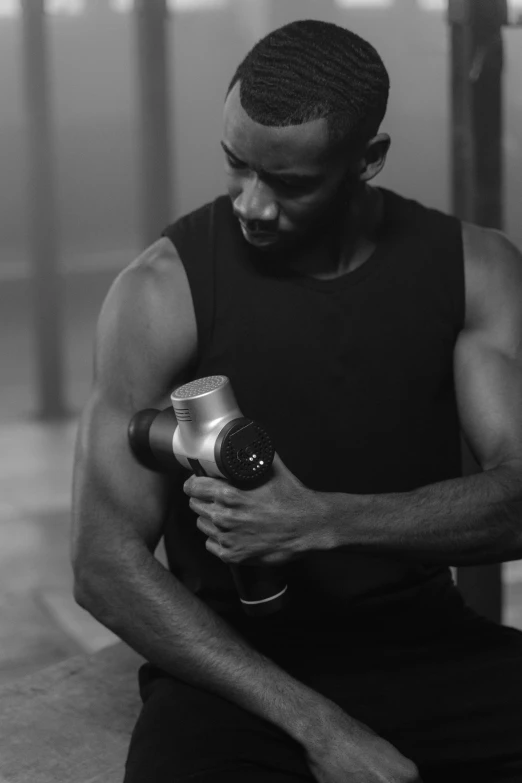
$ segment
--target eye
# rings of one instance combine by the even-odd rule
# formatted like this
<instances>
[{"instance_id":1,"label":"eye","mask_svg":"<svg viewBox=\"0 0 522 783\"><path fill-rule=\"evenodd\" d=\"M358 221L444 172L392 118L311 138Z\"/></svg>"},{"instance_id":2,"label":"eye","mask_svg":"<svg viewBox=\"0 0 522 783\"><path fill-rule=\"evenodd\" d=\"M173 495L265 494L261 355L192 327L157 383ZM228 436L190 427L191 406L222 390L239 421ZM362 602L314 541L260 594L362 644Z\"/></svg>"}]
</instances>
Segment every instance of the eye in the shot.
<instances>
[{"instance_id":1,"label":"eye","mask_svg":"<svg viewBox=\"0 0 522 783\"><path fill-rule=\"evenodd\" d=\"M278 180L274 182L275 187L283 191L290 193L306 193L311 190L315 187L315 183L308 181L292 181Z\"/></svg>"},{"instance_id":2,"label":"eye","mask_svg":"<svg viewBox=\"0 0 522 783\"><path fill-rule=\"evenodd\" d=\"M240 169L244 168L244 164L230 158L226 155L226 161L229 166L234 169Z\"/></svg>"}]
</instances>

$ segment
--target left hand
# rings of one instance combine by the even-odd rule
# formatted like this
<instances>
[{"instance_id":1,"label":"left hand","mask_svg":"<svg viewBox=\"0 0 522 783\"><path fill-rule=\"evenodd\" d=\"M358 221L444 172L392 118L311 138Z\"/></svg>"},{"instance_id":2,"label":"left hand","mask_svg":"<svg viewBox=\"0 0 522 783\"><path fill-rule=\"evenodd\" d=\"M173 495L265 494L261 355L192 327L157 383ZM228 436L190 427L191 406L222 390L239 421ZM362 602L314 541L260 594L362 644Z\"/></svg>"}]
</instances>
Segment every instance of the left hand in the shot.
<instances>
[{"instance_id":1,"label":"left hand","mask_svg":"<svg viewBox=\"0 0 522 783\"><path fill-rule=\"evenodd\" d=\"M184 484L183 491L191 498L189 504L192 510L198 514L197 527L208 536L205 547L224 562L234 564L249 560L252 565L280 565L301 555L308 550L326 549L329 545L328 515L322 494L306 488L286 467L275 453L270 478L262 485L253 489L240 489L219 478L191 476Z\"/></svg>"}]
</instances>

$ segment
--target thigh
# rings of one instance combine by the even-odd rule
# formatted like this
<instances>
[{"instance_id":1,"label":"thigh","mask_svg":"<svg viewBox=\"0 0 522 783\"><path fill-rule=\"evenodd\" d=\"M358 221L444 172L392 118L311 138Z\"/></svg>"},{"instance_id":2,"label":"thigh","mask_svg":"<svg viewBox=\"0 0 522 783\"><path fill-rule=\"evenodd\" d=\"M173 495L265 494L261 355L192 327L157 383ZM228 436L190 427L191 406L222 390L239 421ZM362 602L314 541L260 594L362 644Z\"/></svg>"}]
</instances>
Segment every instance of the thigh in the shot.
<instances>
[{"instance_id":1,"label":"thigh","mask_svg":"<svg viewBox=\"0 0 522 783\"><path fill-rule=\"evenodd\" d=\"M495 624L477 617L450 636L435 638L425 645L383 645L373 651L368 649L364 663L356 677L347 677L335 693L333 682L326 690L346 711L369 725L419 766L424 783L502 783L522 783L522 632Z\"/></svg>"},{"instance_id":2,"label":"thigh","mask_svg":"<svg viewBox=\"0 0 522 783\"><path fill-rule=\"evenodd\" d=\"M314 780L308 769L301 746L278 728L222 698L164 674L146 663L140 670L140 690L143 706L131 738L126 764L125 783L147 783L152 780L156 783L246 783L309 783Z\"/></svg>"},{"instance_id":3,"label":"thigh","mask_svg":"<svg viewBox=\"0 0 522 783\"><path fill-rule=\"evenodd\" d=\"M384 622L349 634L349 638L325 633L315 651L311 667L300 655L297 647L285 660L286 667L298 679L335 702L348 714L366 724L418 765L425 783L516 783L522 783L522 631L492 623L468 609L456 613L449 623L441 622L431 628L427 622L421 634L414 616L408 626L395 627L393 615ZM346 617L346 628L350 629L350 620Z\"/></svg>"},{"instance_id":4,"label":"thigh","mask_svg":"<svg viewBox=\"0 0 522 783\"><path fill-rule=\"evenodd\" d=\"M424 678L424 686L420 688L425 701L423 710L417 709L419 716L410 733L411 740L419 745L427 768L437 774L441 764L444 770L453 770L453 775L427 776L426 783L470 779L479 783L522 783L522 632L495 624L479 617L466 634L441 649L438 662L431 661L420 673Z\"/></svg>"}]
</instances>

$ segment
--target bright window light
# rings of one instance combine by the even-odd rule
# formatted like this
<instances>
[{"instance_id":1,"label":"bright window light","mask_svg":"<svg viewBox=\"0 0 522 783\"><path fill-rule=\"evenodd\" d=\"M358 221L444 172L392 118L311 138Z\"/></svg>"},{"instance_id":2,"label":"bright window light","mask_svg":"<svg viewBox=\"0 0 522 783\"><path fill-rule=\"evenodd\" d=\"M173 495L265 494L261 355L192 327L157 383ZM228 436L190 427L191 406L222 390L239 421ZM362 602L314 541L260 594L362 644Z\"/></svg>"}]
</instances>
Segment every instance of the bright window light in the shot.
<instances>
[{"instance_id":1,"label":"bright window light","mask_svg":"<svg viewBox=\"0 0 522 783\"><path fill-rule=\"evenodd\" d=\"M167 0L167 6L170 11L185 11L200 10L216 8L223 8L228 4L228 0ZM131 11L134 6L134 0L110 0L110 7L117 12L126 12Z\"/></svg>"},{"instance_id":2,"label":"bright window light","mask_svg":"<svg viewBox=\"0 0 522 783\"><path fill-rule=\"evenodd\" d=\"M360 8L383 7L387 7L391 6L394 2L394 0L336 0L337 4L341 7L348 8Z\"/></svg>"},{"instance_id":3,"label":"bright window light","mask_svg":"<svg viewBox=\"0 0 522 783\"><path fill-rule=\"evenodd\" d=\"M420 7L426 10L433 11L446 11L448 7L448 0L418 0Z\"/></svg>"},{"instance_id":4,"label":"bright window light","mask_svg":"<svg viewBox=\"0 0 522 783\"><path fill-rule=\"evenodd\" d=\"M0 0L0 16L5 18L10 17L14 17L18 15L21 9L20 5L19 0Z\"/></svg>"},{"instance_id":5,"label":"bright window light","mask_svg":"<svg viewBox=\"0 0 522 783\"><path fill-rule=\"evenodd\" d=\"M354 8L389 7L394 4L395 0L335 0L340 7L349 8ZM417 0L420 7L426 10L433 11L443 11L447 10L448 4L448 0ZM515 3L520 3L522 7L522 0L514 0Z\"/></svg>"},{"instance_id":6,"label":"bright window light","mask_svg":"<svg viewBox=\"0 0 522 783\"><path fill-rule=\"evenodd\" d=\"M174 11L186 11L216 8L223 8L228 4L228 0L168 0L167 4L170 9Z\"/></svg>"},{"instance_id":7,"label":"bright window light","mask_svg":"<svg viewBox=\"0 0 522 783\"><path fill-rule=\"evenodd\" d=\"M46 12L52 14L79 15L85 11L86 7L86 0L44 0L44 7ZM14 17L19 15L22 9L21 0L0 0L0 18Z\"/></svg>"},{"instance_id":8,"label":"bright window light","mask_svg":"<svg viewBox=\"0 0 522 783\"><path fill-rule=\"evenodd\" d=\"M86 0L45 0L45 8L48 13L53 14L78 15L85 12Z\"/></svg>"},{"instance_id":9,"label":"bright window light","mask_svg":"<svg viewBox=\"0 0 522 783\"><path fill-rule=\"evenodd\" d=\"M522 0L508 0L507 4L508 6L508 10L517 13L522 13Z\"/></svg>"},{"instance_id":10,"label":"bright window light","mask_svg":"<svg viewBox=\"0 0 522 783\"><path fill-rule=\"evenodd\" d=\"M133 0L110 0L110 5L111 9L117 12L126 12L131 10L133 6Z\"/></svg>"},{"instance_id":11,"label":"bright window light","mask_svg":"<svg viewBox=\"0 0 522 783\"><path fill-rule=\"evenodd\" d=\"M509 24L514 25L522 25L522 0L508 0L507 4L508 8L508 20Z\"/></svg>"}]
</instances>

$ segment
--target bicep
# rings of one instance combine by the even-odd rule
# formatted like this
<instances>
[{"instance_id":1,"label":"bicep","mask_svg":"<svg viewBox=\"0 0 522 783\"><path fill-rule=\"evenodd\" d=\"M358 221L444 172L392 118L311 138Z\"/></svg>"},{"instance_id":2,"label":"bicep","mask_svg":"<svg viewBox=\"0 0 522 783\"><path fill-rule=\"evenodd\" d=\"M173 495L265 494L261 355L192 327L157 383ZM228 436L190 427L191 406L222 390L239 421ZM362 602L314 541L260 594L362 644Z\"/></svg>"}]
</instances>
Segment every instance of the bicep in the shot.
<instances>
[{"instance_id":1,"label":"bicep","mask_svg":"<svg viewBox=\"0 0 522 783\"><path fill-rule=\"evenodd\" d=\"M176 476L165 476L146 469L137 462L129 446L127 432L131 416L125 408L114 409L102 398L93 394L80 419L77 436L74 468L71 554L75 569L119 551L134 543L143 544L153 553L160 540L170 500L170 493L175 488Z\"/></svg>"},{"instance_id":2,"label":"bicep","mask_svg":"<svg viewBox=\"0 0 522 783\"><path fill-rule=\"evenodd\" d=\"M178 472L174 469L166 476L147 469L138 462L131 449L128 438L129 423L136 412L145 408L163 409L170 404L170 394L174 387L187 381L192 345L193 324L187 321L186 308L180 299L188 292L179 284L179 271L160 260L159 265L149 261L125 272L111 288L101 309L96 336L94 387L80 419L76 445L73 486L73 510L71 552L75 574L92 564L135 545L146 546L152 553L159 542L175 491L181 492L181 465Z\"/></svg>"},{"instance_id":3,"label":"bicep","mask_svg":"<svg viewBox=\"0 0 522 783\"><path fill-rule=\"evenodd\" d=\"M466 235L466 324L456 343L454 357L454 372L458 407L463 434L475 457L484 470L522 459L522 256L503 234L469 226Z\"/></svg>"},{"instance_id":4,"label":"bicep","mask_svg":"<svg viewBox=\"0 0 522 783\"><path fill-rule=\"evenodd\" d=\"M455 381L459 416L463 435L471 451L484 471L508 462L520 460L522 456L522 361L507 354L488 341L487 337L479 332L464 331L460 334L455 350Z\"/></svg>"}]
</instances>

